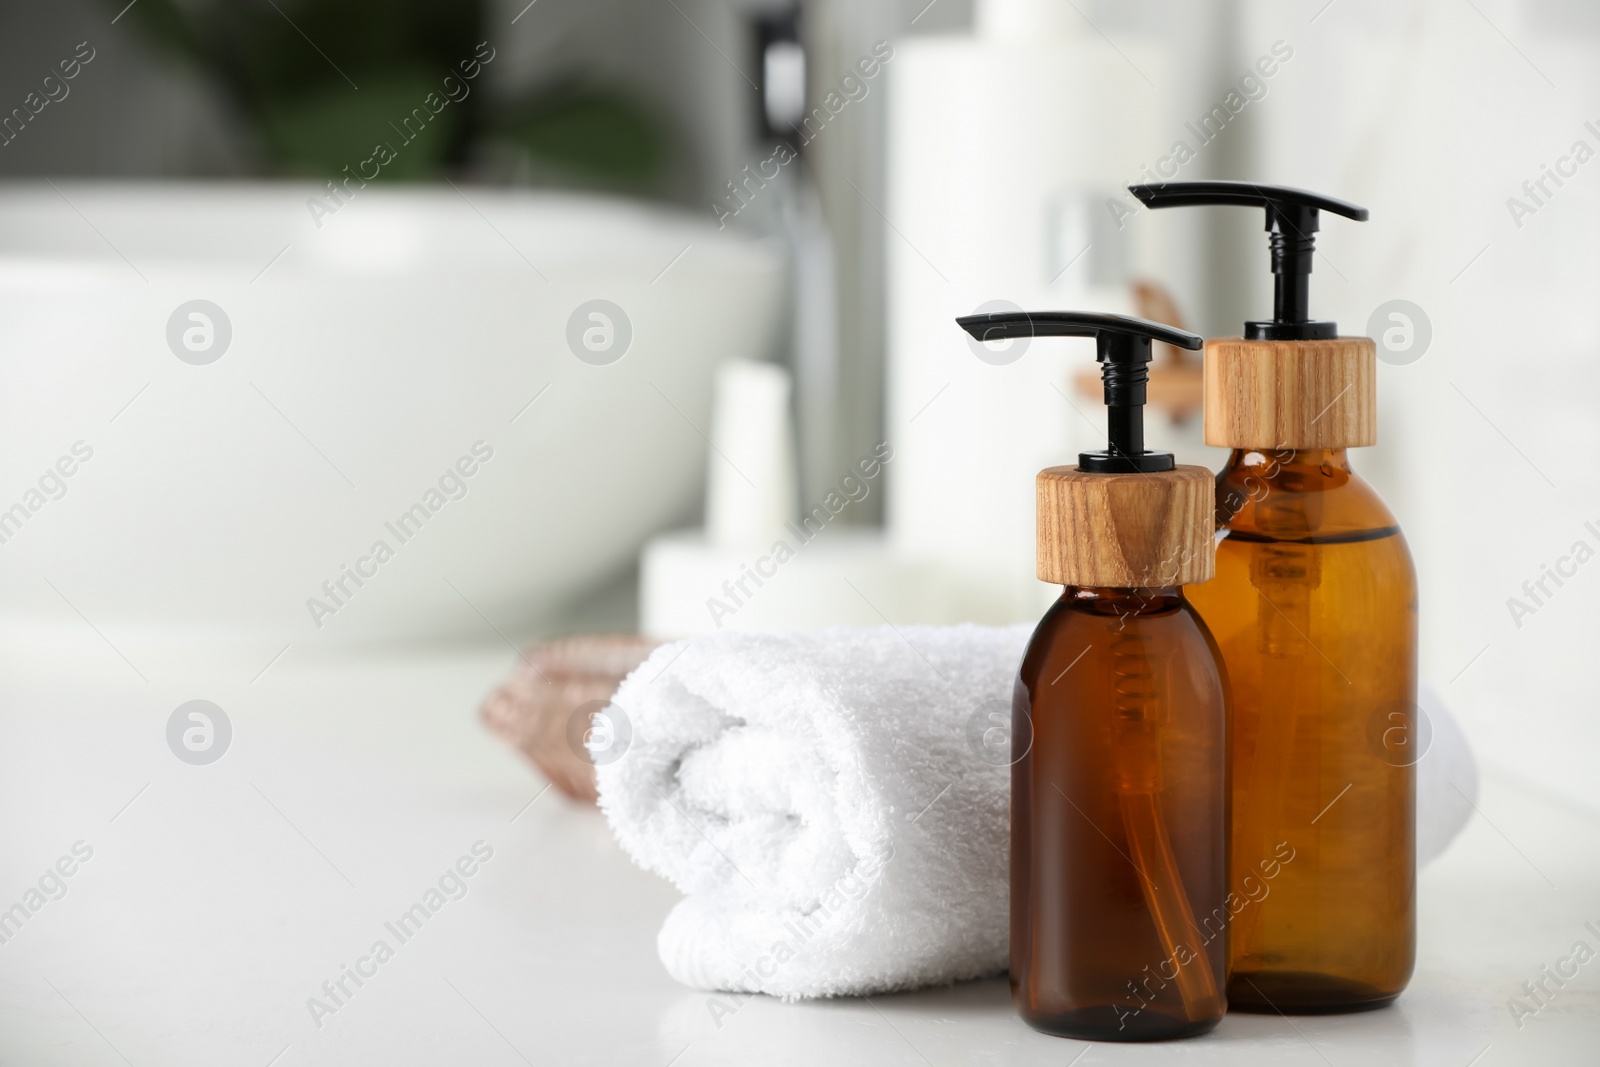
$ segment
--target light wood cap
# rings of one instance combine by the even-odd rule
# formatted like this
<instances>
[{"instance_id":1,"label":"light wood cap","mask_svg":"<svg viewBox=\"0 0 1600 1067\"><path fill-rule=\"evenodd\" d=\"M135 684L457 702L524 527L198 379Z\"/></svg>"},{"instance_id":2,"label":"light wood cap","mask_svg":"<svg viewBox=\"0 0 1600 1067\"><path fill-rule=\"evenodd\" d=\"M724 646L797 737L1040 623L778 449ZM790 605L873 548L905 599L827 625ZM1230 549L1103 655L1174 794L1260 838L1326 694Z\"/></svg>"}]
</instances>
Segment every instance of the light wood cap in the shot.
<instances>
[{"instance_id":1,"label":"light wood cap","mask_svg":"<svg viewBox=\"0 0 1600 1067\"><path fill-rule=\"evenodd\" d=\"M1204 440L1209 445L1233 448L1274 449L1344 448L1373 445L1376 440L1376 360L1374 340L1360 336L1317 341L1252 341L1237 337L1208 340L1204 363Z\"/></svg>"},{"instance_id":2,"label":"light wood cap","mask_svg":"<svg viewBox=\"0 0 1600 1067\"><path fill-rule=\"evenodd\" d=\"M1214 475L1203 466L1181 465L1171 472L1117 474L1085 473L1074 467L1053 467L1037 475L1037 575L1043 581L1064 585L1128 588L1197 583L1209 580L1214 572Z\"/></svg>"}]
</instances>

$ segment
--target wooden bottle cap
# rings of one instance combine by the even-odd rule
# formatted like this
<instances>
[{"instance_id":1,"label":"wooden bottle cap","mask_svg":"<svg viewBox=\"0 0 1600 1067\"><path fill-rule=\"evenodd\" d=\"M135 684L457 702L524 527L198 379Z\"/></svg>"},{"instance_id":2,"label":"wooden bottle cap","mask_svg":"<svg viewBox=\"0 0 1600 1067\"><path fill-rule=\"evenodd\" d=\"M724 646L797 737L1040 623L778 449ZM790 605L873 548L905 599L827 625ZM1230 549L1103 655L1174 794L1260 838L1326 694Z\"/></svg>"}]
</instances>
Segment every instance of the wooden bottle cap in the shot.
<instances>
[{"instance_id":1,"label":"wooden bottle cap","mask_svg":"<svg viewBox=\"0 0 1600 1067\"><path fill-rule=\"evenodd\" d=\"M1052 467L1037 475L1037 573L1040 580L1063 585L1132 588L1207 582L1214 574L1214 475L1203 466L1181 465L1169 472L1116 474L1086 473L1075 467Z\"/></svg>"},{"instance_id":2,"label":"wooden bottle cap","mask_svg":"<svg viewBox=\"0 0 1600 1067\"><path fill-rule=\"evenodd\" d=\"M1204 364L1204 440L1209 445L1236 448L1271 449L1345 448L1373 445L1376 440L1376 360L1374 340L1363 336L1309 341L1257 341L1240 338L1212 339L1206 345Z\"/></svg>"}]
</instances>

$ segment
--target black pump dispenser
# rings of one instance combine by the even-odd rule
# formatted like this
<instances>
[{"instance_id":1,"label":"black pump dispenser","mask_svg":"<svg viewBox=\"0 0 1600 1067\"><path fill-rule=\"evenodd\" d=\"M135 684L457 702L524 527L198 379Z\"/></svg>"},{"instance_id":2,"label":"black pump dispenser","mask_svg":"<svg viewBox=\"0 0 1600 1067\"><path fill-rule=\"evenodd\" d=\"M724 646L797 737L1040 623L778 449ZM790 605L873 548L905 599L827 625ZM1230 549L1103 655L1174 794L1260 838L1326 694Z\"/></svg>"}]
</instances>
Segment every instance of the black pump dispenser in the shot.
<instances>
[{"instance_id":1,"label":"black pump dispenser","mask_svg":"<svg viewBox=\"0 0 1600 1067\"><path fill-rule=\"evenodd\" d=\"M980 342L1036 336L1093 337L1096 341L1108 415L1108 447L1104 451L1080 453L1079 470L1096 473L1151 473L1174 470L1173 454L1144 450L1143 417L1152 339L1195 351L1205 344L1200 336L1159 323L1128 316L1100 313L1057 311L976 314L957 318L958 324Z\"/></svg>"},{"instance_id":2,"label":"black pump dispenser","mask_svg":"<svg viewBox=\"0 0 1600 1067\"><path fill-rule=\"evenodd\" d=\"M1234 181L1159 182L1129 186L1129 191L1149 208L1207 205L1235 205L1265 207L1275 281L1275 314L1271 322L1247 321L1244 336L1250 340L1273 341L1322 340L1337 337L1336 323L1309 321L1309 283L1320 210L1327 210L1356 221L1366 221L1370 215L1365 208L1337 199L1297 189Z\"/></svg>"}]
</instances>

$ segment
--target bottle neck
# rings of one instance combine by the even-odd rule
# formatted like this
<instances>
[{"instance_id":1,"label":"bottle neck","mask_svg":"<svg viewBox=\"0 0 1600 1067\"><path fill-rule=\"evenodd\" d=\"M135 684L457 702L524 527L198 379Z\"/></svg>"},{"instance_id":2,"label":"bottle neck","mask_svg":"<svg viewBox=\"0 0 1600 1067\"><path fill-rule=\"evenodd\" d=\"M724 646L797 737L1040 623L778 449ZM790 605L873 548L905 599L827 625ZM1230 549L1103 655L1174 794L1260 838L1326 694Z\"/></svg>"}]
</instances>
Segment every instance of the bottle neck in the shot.
<instances>
[{"instance_id":1,"label":"bottle neck","mask_svg":"<svg viewBox=\"0 0 1600 1067\"><path fill-rule=\"evenodd\" d=\"M1230 531L1230 536L1302 541L1321 538L1349 539L1354 534L1396 533L1394 516L1361 477L1353 471L1345 448L1315 449L1235 449L1216 481L1217 525Z\"/></svg>"},{"instance_id":2,"label":"bottle neck","mask_svg":"<svg viewBox=\"0 0 1600 1067\"><path fill-rule=\"evenodd\" d=\"M1315 518L1304 513L1309 499L1341 488L1358 479L1351 468L1345 448L1303 449L1259 449L1235 448L1216 481L1217 525L1270 528L1277 536L1294 536L1305 533L1304 527L1315 524Z\"/></svg>"},{"instance_id":3,"label":"bottle neck","mask_svg":"<svg viewBox=\"0 0 1600 1067\"><path fill-rule=\"evenodd\" d=\"M1109 587L1065 586L1062 600L1076 610L1107 616L1149 615L1171 611L1185 601L1181 587L1173 585L1146 587Z\"/></svg>"},{"instance_id":4,"label":"bottle neck","mask_svg":"<svg viewBox=\"0 0 1600 1067\"><path fill-rule=\"evenodd\" d=\"M1348 474L1354 473L1350 465L1347 448L1303 449L1280 448L1276 449L1236 448L1231 453L1223 474L1236 470L1247 471L1263 478L1274 478L1285 472L1302 473L1338 471Z\"/></svg>"}]
</instances>

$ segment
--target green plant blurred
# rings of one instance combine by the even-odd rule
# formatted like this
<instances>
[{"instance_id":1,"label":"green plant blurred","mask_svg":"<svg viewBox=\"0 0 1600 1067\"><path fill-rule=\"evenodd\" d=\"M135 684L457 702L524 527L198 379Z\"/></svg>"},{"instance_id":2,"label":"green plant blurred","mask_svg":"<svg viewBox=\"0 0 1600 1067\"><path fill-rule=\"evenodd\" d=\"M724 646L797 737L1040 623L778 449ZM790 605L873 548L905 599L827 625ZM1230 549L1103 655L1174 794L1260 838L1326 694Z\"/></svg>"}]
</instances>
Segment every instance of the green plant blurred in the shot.
<instances>
[{"instance_id":1,"label":"green plant blurred","mask_svg":"<svg viewBox=\"0 0 1600 1067\"><path fill-rule=\"evenodd\" d=\"M217 85L247 124L271 169L288 174L328 178L372 153L376 141L405 146L381 172L380 180L417 180L464 167L485 153L523 153L539 170L565 182L633 190L647 189L660 178L667 164L667 138L659 121L621 91L565 81L511 101L492 100L482 80L464 81L470 92L440 109L413 139L399 125L432 94L445 99L444 78L453 74L462 82L461 62L472 61L483 37L484 0L141 0L126 12L164 53L187 61ZM125 0L108 0L120 10Z\"/></svg>"}]
</instances>

